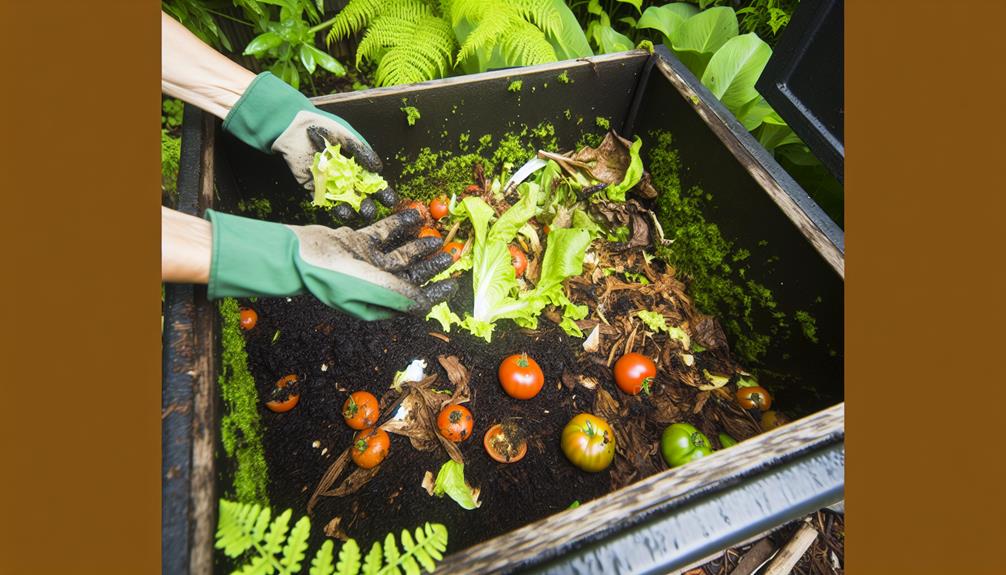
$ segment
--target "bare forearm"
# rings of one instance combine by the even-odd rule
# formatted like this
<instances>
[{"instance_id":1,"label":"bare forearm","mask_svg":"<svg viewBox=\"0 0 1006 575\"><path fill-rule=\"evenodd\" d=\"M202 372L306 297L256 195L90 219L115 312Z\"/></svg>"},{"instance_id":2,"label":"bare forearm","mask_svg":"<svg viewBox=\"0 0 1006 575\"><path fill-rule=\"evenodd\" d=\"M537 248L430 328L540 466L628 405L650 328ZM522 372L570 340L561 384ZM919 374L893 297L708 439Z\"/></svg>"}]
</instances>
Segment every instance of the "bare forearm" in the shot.
<instances>
[{"instance_id":1,"label":"bare forearm","mask_svg":"<svg viewBox=\"0 0 1006 575\"><path fill-rule=\"evenodd\" d=\"M162 281L169 282L206 284L209 277L212 253L212 228L208 221L167 208L162 206Z\"/></svg>"},{"instance_id":2,"label":"bare forearm","mask_svg":"<svg viewBox=\"0 0 1006 575\"><path fill-rule=\"evenodd\" d=\"M194 105L221 118L225 117L255 77L253 73L237 64L204 43L174 19L162 12L162 92Z\"/></svg>"}]
</instances>

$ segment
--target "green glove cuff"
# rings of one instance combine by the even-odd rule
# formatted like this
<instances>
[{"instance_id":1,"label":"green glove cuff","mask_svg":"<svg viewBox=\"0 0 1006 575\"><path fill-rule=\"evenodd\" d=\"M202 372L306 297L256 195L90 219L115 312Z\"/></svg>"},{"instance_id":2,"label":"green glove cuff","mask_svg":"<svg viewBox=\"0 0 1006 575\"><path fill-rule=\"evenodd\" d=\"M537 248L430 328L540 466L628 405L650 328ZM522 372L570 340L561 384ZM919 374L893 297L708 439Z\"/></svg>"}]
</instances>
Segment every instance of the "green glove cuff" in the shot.
<instances>
[{"instance_id":1,"label":"green glove cuff","mask_svg":"<svg viewBox=\"0 0 1006 575\"><path fill-rule=\"evenodd\" d=\"M289 126L299 112L310 111L329 118L342 125L361 141L366 143L365 139L343 119L315 107L306 96L268 71L258 75L247 88L225 118L222 128L247 144L263 152L271 153L273 143Z\"/></svg>"},{"instance_id":2,"label":"green glove cuff","mask_svg":"<svg viewBox=\"0 0 1006 575\"><path fill-rule=\"evenodd\" d=\"M384 319L393 316L393 311L406 312L416 304L406 296L350 275L310 264L301 258L298 238L289 227L281 224L263 221L207 210L205 216L212 224L212 253L208 292L208 298L264 296L292 296L308 291L325 304L365 320Z\"/></svg>"}]
</instances>

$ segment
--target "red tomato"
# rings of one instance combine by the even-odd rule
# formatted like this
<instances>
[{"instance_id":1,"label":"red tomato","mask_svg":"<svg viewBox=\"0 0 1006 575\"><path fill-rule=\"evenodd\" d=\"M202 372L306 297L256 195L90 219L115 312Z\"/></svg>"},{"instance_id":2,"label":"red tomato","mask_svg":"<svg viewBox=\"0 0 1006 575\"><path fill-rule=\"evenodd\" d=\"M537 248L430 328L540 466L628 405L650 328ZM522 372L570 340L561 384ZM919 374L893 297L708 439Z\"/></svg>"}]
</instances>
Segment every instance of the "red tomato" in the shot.
<instances>
[{"instance_id":1,"label":"red tomato","mask_svg":"<svg viewBox=\"0 0 1006 575\"><path fill-rule=\"evenodd\" d=\"M239 323L242 330L250 330L254 328L257 323L258 316L254 309L248 308L240 308Z\"/></svg>"},{"instance_id":2,"label":"red tomato","mask_svg":"<svg viewBox=\"0 0 1006 575\"><path fill-rule=\"evenodd\" d=\"M615 383L624 392L631 395L636 395L642 391L649 395L651 391L650 387L656 374L656 366L651 359L638 353L631 352L624 355L615 363L614 370Z\"/></svg>"},{"instance_id":3,"label":"red tomato","mask_svg":"<svg viewBox=\"0 0 1006 575\"><path fill-rule=\"evenodd\" d=\"M434 228L430 226L423 226L420 230L418 234L418 238L431 237L442 238L442 234Z\"/></svg>"},{"instance_id":4,"label":"red tomato","mask_svg":"<svg viewBox=\"0 0 1006 575\"><path fill-rule=\"evenodd\" d=\"M374 395L365 391L355 391L348 397L343 406L342 413L344 418L348 426L356 430L361 430L373 426L377 421L379 417L379 405L378 401Z\"/></svg>"},{"instance_id":5,"label":"red tomato","mask_svg":"<svg viewBox=\"0 0 1006 575\"><path fill-rule=\"evenodd\" d=\"M498 378L506 393L517 399L530 399L537 395L543 387L544 381L543 372L535 360L529 357L526 353L511 355L502 361L498 371Z\"/></svg>"},{"instance_id":6,"label":"red tomato","mask_svg":"<svg viewBox=\"0 0 1006 575\"><path fill-rule=\"evenodd\" d=\"M473 426L473 418L471 413L468 409L461 405L448 405L438 415L437 423L439 431L442 436L450 441L457 443L466 439L471 435Z\"/></svg>"},{"instance_id":7,"label":"red tomato","mask_svg":"<svg viewBox=\"0 0 1006 575\"><path fill-rule=\"evenodd\" d=\"M360 467L364 469L370 469L380 464L386 457L390 449L390 438L385 430L369 428L358 432L355 436L353 445L350 451L352 460Z\"/></svg>"},{"instance_id":8,"label":"red tomato","mask_svg":"<svg viewBox=\"0 0 1006 575\"><path fill-rule=\"evenodd\" d=\"M288 375L277 381L271 395L272 399L266 403L266 407L272 411L278 413L288 412L296 406L299 401L299 393L297 390L298 379L296 375Z\"/></svg>"},{"instance_id":9,"label":"red tomato","mask_svg":"<svg viewBox=\"0 0 1006 575\"><path fill-rule=\"evenodd\" d=\"M611 427L606 420L591 414L581 413L570 420L563 430L561 441L561 449L571 463L583 470L589 472L597 472L606 469L611 463L615 454L615 436Z\"/></svg>"},{"instance_id":10,"label":"red tomato","mask_svg":"<svg viewBox=\"0 0 1006 575\"><path fill-rule=\"evenodd\" d=\"M544 225L543 227L543 231L546 236L550 233L551 230L549 225Z\"/></svg>"},{"instance_id":11,"label":"red tomato","mask_svg":"<svg viewBox=\"0 0 1006 575\"><path fill-rule=\"evenodd\" d=\"M526 256L522 250L516 246L510 245L509 249L512 259L512 264L515 270L516 277L520 277L524 274L528 264L528 261Z\"/></svg>"},{"instance_id":12,"label":"red tomato","mask_svg":"<svg viewBox=\"0 0 1006 575\"><path fill-rule=\"evenodd\" d=\"M443 248L443 251L451 254L453 261L457 261L461 256L464 248L464 244L456 241L452 241L452 242L445 244Z\"/></svg>"},{"instance_id":13,"label":"red tomato","mask_svg":"<svg viewBox=\"0 0 1006 575\"><path fill-rule=\"evenodd\" d=\"M448 215L449 210L448 201L445 197L440 197L432 200L429 205L429 211L434 220L438 220Z\"/></svg>"},{"instance_id":14,"label":"red tomato","mask_svg":"<svg viewBox=\"0 0 1006 575\"><path fill-rule=\"evenodd\" d=\"M465 192L470 194L481 193L483 190L483 188L476 184L471 184L465 187Z\"/></svg>"},{"instance_id":15,"label":"red tomato","mask_svg":"<svg viewBox=\"0 0 1006 575\"><path fill-rule=\"evenodd\" d=\"M751 386L738 389L736 396L738 403L745 409L752 409L756 408L762 411L766 411L770 409L772 402L771 396L767 390L760 386Z\"/></svg>"}]
</instances>

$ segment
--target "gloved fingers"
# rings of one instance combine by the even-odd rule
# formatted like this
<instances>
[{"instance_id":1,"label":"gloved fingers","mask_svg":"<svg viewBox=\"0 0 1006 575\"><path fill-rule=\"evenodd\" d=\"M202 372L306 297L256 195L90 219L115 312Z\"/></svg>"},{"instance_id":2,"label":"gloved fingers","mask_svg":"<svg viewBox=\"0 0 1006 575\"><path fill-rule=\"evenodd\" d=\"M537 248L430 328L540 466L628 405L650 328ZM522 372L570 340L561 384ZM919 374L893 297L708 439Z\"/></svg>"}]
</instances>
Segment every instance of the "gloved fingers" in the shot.
<instances>
[{"instance_id":1,"label":"gloved fingers","mask_svg":"<svg viewBox=\"0 0 1006 575\"><path fill-rule=\"evenodd\" d=\"M332 211L335 216L343 223L349 223L356 219L358 214L350 205L344 202L338 202L333 206Z\"/></svg>"},{"instance_id":2,"label":"gloved fingers","mask_svg":"<svg viewBox=\"0 0 1006 575\"><path fill-rule=\"evenodd\" d=\"M450 278L419 288L422 295L421 299L417 301L417 307L410 309L410 313L423 316L428 313L431 307L449 299L457 292L458 288L457 280Z\"/></svg>"},{"instance_id":3,"label":"gloved fingers","mask_svg":"<svg viewBox=\"0 0 1006 575\"><path fill-rule=\"evenodd\" d=\"M359 213L364 219L368 223L373 221L377 214L377 206L373 199L369 197L365 197L361 202Z\"/></svg>"},{"instance_id":4,"label":"gloved fingers","mask_svg":"<svg viewBox=\"0 0 1006 575\"><path fill-rule=\"evenodd\" d=\"M436 275L449 267L454 261L452 255L442 251L428 258L421 260L410 266L398 274L404 280L416 285L422 285Z\"/></svg>"},{"instance_id":5,"label":"gloved fingers","mask_svg":"<svg viewBox=\"0 0 1006 575\"><path fill-rule=\"evenodd\" d=\"M395 206L399 200L399 196L395 190L389 186L385 189L376 193L373 195L380 203L389 208L391 208Z\"/></svg>"},{"instance_id":6,"label":"gloved fingers","mask_svg":"<svg viewBox=\"0 0 1006 575\"><path fill-rule=\"evenodd\" d=\"M422 217L418 211L410 209L393 214L357 231L366 236L376 244L381 245L408 237L413 236L422 224Z\"/></svg>"},{"instance_id":7,"label":"gloved fingers","mask_svg":"<svg viewBox=\"0 0 1006 575\"><path fill-rule=\"evenodd\" d=\"M414 264L418 264L420 259L439 250L442 246L442 239L433 237L426 237L413 240L387 253L373 253L374 264L385 271L394 272L402 271Z\"/></svg>"},{"instance_id":8,"label":"gloved fingers","mask_svg":"<svg viewBox=\"0 0 1006 575\"><path fill-rule=\"evenodd\" d=\"M327 142L341 144L341 150L344 154L352 157L365 169L372 172L379 172L383 170L383 165L377 153L368 145L357 138L351 133L334 121L330 126L312 125L307 128L307 133L313 147L319 152L324 150Z\"/></svg>"}]
</instances>

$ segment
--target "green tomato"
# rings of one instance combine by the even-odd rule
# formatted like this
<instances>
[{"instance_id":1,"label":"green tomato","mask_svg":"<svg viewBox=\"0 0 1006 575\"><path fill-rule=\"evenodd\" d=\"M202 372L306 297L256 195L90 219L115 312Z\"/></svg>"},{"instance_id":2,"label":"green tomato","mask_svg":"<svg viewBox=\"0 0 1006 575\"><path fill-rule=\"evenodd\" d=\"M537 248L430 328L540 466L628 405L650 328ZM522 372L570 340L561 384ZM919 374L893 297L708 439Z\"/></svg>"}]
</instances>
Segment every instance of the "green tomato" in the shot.
<instances>
[{"instance_id":1,"label":"green tomato","mask_svg":"<svg viewBox=\"0 0 1006 575\"><path fill-rule=\"evenodd\" d=\"M667 427L662 434L661 445L662 454L669 467L676 467L711 454L713 450L707 437L690 424L684 423L676 423Z\"/></svg>"},{"instance_id":2,"label":"green tomato","mask_svg":"<svg viewBox=\"0 0 1006 575\"><path fill-rule=\"evenodd\" d=\"M729 448L738 443L735 439L728 435L724 433L719 433L718 436L721 445L723 449Z\"/></svg>"}]
</instances>

